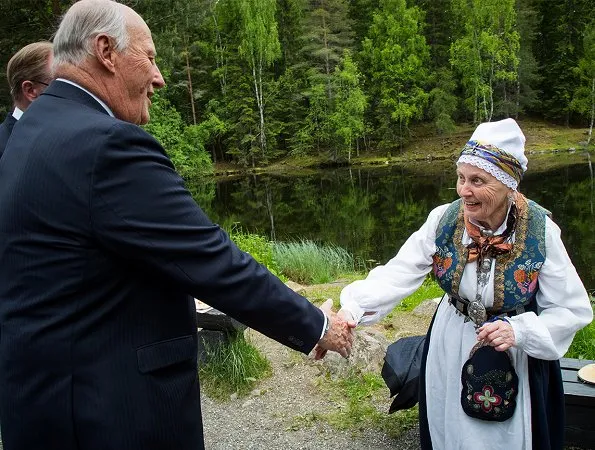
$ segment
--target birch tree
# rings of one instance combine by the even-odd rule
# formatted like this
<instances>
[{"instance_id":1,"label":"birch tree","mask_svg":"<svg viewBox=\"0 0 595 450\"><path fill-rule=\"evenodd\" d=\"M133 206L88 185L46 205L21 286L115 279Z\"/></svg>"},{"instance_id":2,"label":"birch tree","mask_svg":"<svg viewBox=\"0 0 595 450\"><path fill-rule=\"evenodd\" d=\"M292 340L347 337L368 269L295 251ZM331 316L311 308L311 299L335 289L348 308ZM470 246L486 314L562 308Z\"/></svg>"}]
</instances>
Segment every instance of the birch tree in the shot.
<instances>
[{"instance_id":1,"label":"birch tree","mask_svg":"<svg viewBox=\"0 0 595 450\"><path fill-rule=\"evenodd\" d=\"M241 24L239 54L250 67L259 119L259 144L262 156L265 161L267 157L266 151L267 145L265 119L265 96L264 92L266 71L281 54L281 50L278 38L276 15L276 0L240 0L239 5Z\"/></svg>"},{"instance_id":2,"label":"birch tree","mask_svg":"<svg viewBox=\"0 0 595 450\"><path fill-rule=\"evenodd\" d=\"M494 106L497 100L502 98L496 90L497 86L508 83L516 86L519 48L519 34L515 28L515 0L453 0L453 11L459 12L459 20L465 33L451 45L451 64L460 77L466 95L465 106L473 114L473 122L491 121L494 114ZM505 93L506 89L498 91Z\"/></svg>"},{"instance_id":3,"label":"birch tree","mask_svg":"<svg viewBox=\"0 0 595 450\"><path fill-rule=\"evenodd\" d=\"M364 113L367 102L366 98L360 86L360 79L361 75L348 50L346 50L341 64L336 68L334 77L335 103L334 111L330 118L331 123L335 133L339 138L341 145L346 147L348 161L351 161L353 143L364 134ZM335 148L335 160L339 153Z\"/></svg>"}]
</instances>

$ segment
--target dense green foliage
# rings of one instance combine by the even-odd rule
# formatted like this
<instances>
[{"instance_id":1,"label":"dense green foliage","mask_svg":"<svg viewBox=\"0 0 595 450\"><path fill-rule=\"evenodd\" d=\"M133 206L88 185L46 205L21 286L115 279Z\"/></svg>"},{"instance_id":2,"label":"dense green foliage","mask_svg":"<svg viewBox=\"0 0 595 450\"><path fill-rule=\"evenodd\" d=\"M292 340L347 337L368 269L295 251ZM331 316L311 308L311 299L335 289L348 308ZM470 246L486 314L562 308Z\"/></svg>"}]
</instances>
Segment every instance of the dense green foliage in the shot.
<instances>
[{"instance_id":1,"label":"dense green foliage","mask_svg":"<svg viewBox=\"0 0 595 450\"><path fill-rule=\"evenodd\" d=\"M186 125L182 119L180 113L172 107L167 99L155 93L152 99L151 120L144 128L150 133L164 146L176 169L182 176L187 177L212 173L212 165L210 157L205 148L205 144L212 136L224 131L225 125L214 116L210 116L198 125Z\"/></svg>"},{"instance_id":2,"label":"dense green foliage","mask_svg":"<svg viewBox=\"0 0 595 450\"><path fill-rule=\"evenodd\" d=\"M250 254L255 260L266 267L270 271L277 276L286 279L284 275L280 273L279 265L274 257L273 248L274 250L274 244L263 236L244 232L236 226L233 226L230 232L230 237L239 248L243 251Z\"/></svg>"},{"instance_id":3,"label":"dense green foliage","mask_svg":"<svg viewBox=\"0 0 595 450\"><path fill-rule=\"evenodd\" d=\"M267 163L286 155L327 156L332 161L349 160L355 151L375 149L394 152L411 139L411 126L423 122L432 123L436 132L449 132L456 123L499 119L506 116L544 117L561 123L592 127L595 110L594 0L141 0L122 0L137 10L151 27L158 52L158 62L166 76L168 86L154 105L153 123L147 128L163 142L177 168L186 176L208 170L209 161L232 161L249 166ZM4 0L0 6L1 41L0 64L4 67L10 56L25 43L50 38L60 15L74 0ZM0 79L1 110L10 107L5 79Z\"/></svg>"}]
</instances>

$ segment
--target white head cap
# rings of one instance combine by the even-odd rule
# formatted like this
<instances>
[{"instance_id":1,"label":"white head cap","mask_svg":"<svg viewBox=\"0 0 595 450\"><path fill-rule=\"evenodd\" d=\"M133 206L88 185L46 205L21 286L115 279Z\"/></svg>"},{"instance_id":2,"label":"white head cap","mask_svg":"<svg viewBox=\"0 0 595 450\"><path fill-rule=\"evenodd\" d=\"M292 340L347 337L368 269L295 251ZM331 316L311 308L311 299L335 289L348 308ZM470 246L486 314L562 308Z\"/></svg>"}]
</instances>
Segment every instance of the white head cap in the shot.
<instances>
[{"instance_id":1,"label":"white head cap","mask_svg":"<svg viewBox=\"0 0 595 450\"><path fill-rule=\"evenodd\" d=\"M528 161L525 155L525 136L515 120L508 118L501 121L482 123L475 130L457 162L457 165L463 163L471 164L484 170L512 189L516 190L521 177L526 170ZM512 157L512 161L507 160L506 156ZM487 149L487 154L481 151Z\"/></svg>"}]
</instances>

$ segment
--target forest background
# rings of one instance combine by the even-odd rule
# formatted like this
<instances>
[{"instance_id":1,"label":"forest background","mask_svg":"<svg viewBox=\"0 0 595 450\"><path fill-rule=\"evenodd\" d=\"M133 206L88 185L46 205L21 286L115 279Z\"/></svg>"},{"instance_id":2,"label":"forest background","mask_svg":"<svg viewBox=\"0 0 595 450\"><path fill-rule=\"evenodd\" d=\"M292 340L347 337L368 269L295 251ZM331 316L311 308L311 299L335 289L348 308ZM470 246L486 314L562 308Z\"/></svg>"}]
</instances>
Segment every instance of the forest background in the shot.
<instances>
[{"instance_id":1,"label":"forest background","mask_svg":"<svg viewBox=\"0 0 595 450\"><path fill-rule=\"evenodd\" d=\"M543 119L553 124L589 128L583 145L590 145L595 109L595 0L129 0L124 2L141 14L151 28L158 53L157 61L168 85L154 97L148 130L159 139L184 177L213 171L213 163L230 162L247 167L263 166L284 157L316 156L332 162L348 162L362 151L398 154L415 135L411 131L422 124L429 133L448 134L460 123L474 124L506 117ZM2 0L0 7L0 66L4 68L12 53L31 41L50 39L62 14L73 0ZM11 108L5 73L0 74L0 113Z\"/></svg>"}]
</instances>

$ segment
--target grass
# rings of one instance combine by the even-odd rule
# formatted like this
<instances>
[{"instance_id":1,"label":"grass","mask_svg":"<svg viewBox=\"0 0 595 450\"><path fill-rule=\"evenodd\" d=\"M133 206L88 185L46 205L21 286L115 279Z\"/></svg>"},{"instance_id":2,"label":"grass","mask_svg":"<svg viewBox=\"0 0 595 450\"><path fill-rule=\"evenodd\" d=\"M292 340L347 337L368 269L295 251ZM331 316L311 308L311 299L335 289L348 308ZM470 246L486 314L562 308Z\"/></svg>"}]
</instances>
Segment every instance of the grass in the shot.
<instances>
[{"instance_id":1,"label":"grass","mask_svg":"<svg viewBox=\"0 0 595 450\"><path fill-rule=\"evenodd\" d=\"M566 358L586 359L591 360L595 360L595 322L592 322L584 328L578 331L568 351L565 355ZM595 301L595 298L591 297L592 305Z\"/></svg>"},{"instance_id":2,"label":"grass","mask_svg":"<svg viewBox=\"0 0 595 450\"><path fill-rule=\"evenodd\" d=\"M426 300L442 296L444 292L436 281L428 276L420 287L414 293L402 300L402 301L395 309L398 311L411 312L421 303Z\"/></svg>"},{"instance_id":3,"label":"grass","mask_svg":"<svg viewBox=\"0 0 595 450\"><path fill-rule=\"evenodd\" d=\"M228 345L218 345L213 348L207 348L207 363L201 366L199 373L201 382L201 389L210 397L221 400L228 400L231 394L237 393L240 397L248 394L254 387L257 381L272 374L270 363L250 342L246 341L242 333L230 338Z\"/></svg>"},{"instance_id":4,"label":"grass","mask_svg":"<svg viewBox=\"0 0 595 450\"><path fill-rule=\"evenodd\" d=\"M354 257L341 247L330 245L321 246L309 240L302 240L295 242L277 242L273 244L273 254L280 271L291 280L303 284L318 284L332 282L342 273L355 271L356 265Z\"/></svg>"},{"instance_id":5,"label":"grass","mask_svg":"<svg viewBox=\"0 0 595 450\"><path fill-rule=\"evenodd\" d=\"M405 431L417 425L418 415L417 408L397 412L388 416L387 411L380 411L375 404L382 397L389 395L383 380L377 373L358 373L354 372L346 377L335 381L329 379L325 380L325 385L339 405L338 411L320 417L336 429L362 431L366 429L373 429L380 430L392 437L398 437Z\"/></svg>"},{"instance_id":6,"label":"grass","mask_svg":"<svg viewBox=\"0 0 595 450\"><path fill-rule=\"evenodd\" d=\"M356 166L371 166L401 164L413 161L443 159L455 159L459 154L464 143L469 139L475 128L474 124L466 123L458 124L453 132L440 135L431 123L423 123L410 126L411 135L408 143L401 149L396 148L389 151L374 150L370 152L364 152L358 157L352 156L351 165ZM527 139L526 146L531 171L552 165L567 159L568 150L574 148L578 154L584 152L583 143L586 139L587 127L569 127L539 120L526 118L518 121ZM288 156L274 162L269 166L255 169L241 167L225 162L216 164L215 170L217 174L268 172L276 173L307 174L329 160L327 154L300 156ZM570 161L582 162L580 155L569 154ZM433 166L429 164L422 167L424 171L431 170ZM588 147L592 153L595 148L595 142ZM547 151L547 155L540 154Z\"/></svg>"}]
</instances>

